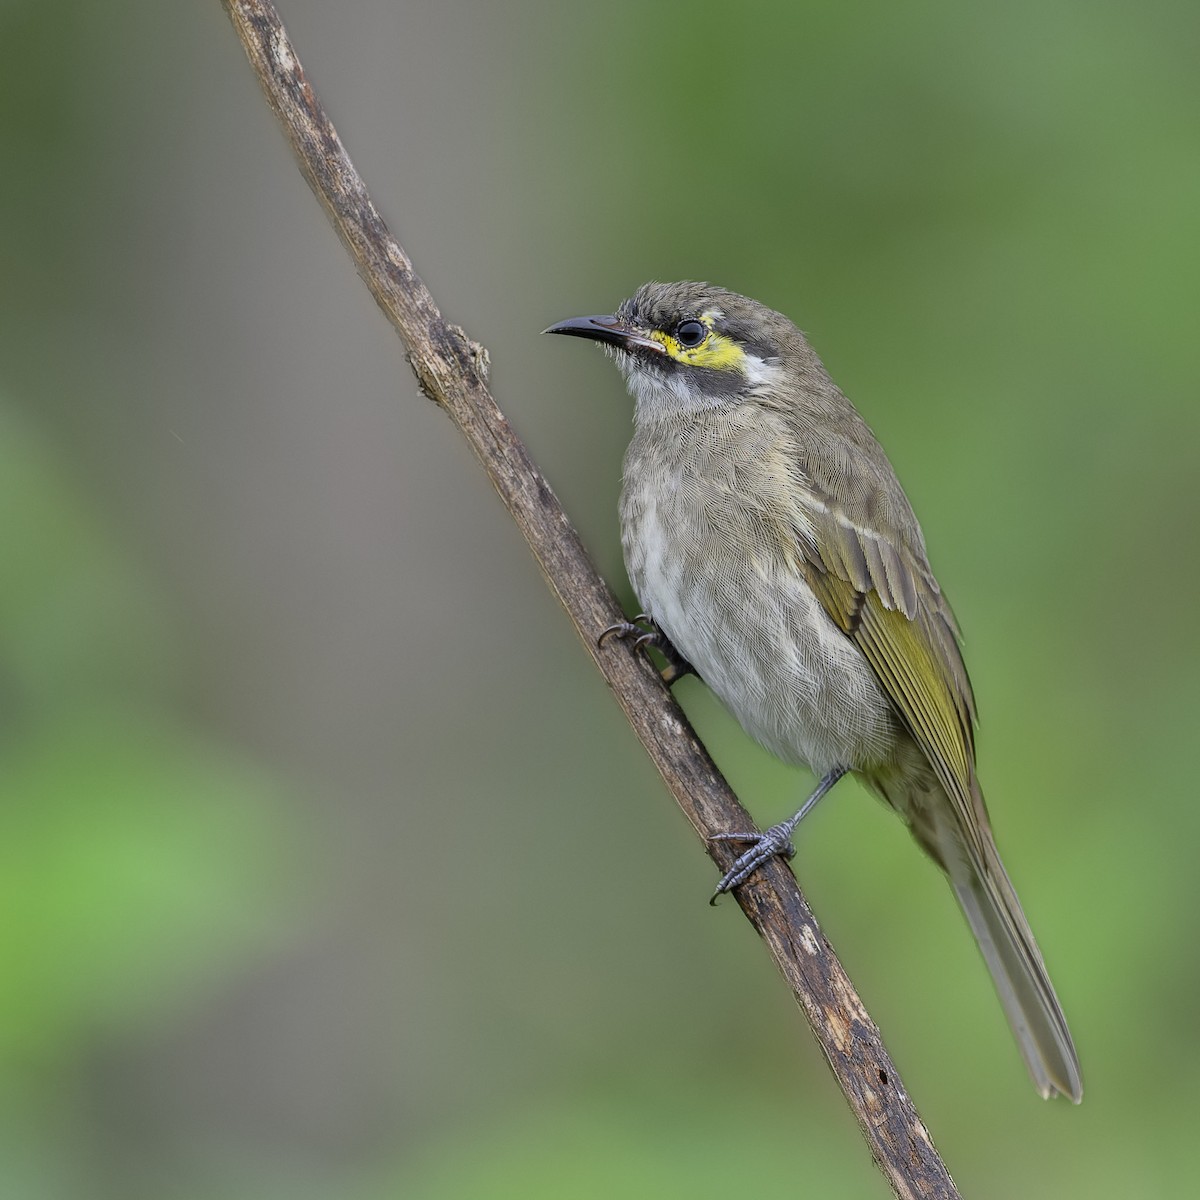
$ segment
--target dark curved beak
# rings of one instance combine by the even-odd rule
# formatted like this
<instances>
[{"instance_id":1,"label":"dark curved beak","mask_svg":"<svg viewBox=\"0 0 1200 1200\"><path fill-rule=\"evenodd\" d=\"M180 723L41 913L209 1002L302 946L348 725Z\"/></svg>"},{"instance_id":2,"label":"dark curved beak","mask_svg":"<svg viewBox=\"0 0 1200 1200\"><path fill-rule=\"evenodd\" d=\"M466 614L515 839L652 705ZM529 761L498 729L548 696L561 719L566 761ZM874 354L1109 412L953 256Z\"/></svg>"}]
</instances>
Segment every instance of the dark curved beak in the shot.
<instances>
[{"instance_id":1,"label":"dark curved beak","mask_svg":"<svg viewBox=\"0 0 1200 1200\"><path fill-rule=\"evenodd\" d=\"M581 337L629 350L640 349L662 354L666 351L663 344L648 337L625 323L615 315L594 316L571 318L552 325L541 332Z\"/></svg>"}]
</instances>

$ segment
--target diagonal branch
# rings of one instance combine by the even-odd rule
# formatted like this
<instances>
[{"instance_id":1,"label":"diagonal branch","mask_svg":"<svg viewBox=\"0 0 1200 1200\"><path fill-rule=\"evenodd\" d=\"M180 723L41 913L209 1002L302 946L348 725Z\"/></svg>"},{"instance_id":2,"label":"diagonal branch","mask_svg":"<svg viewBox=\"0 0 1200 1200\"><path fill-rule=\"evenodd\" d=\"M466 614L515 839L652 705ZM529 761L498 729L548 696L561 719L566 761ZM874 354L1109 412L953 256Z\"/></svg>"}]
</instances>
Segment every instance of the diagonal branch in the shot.
<instances>
[{"instance_id":1,"label":"diagonal branch","mask_svg":"<svg viewBox=\"0 0 1200 1200\"><path fill-rule=\"evenodd\" d=\"M752 824L651 664L617 640L597 643L597 633L623 617L611 592L595 570L559 502L485 387L487 353L443 319L432 297L381 218L306 77L270 0L222 0L271 106L284 127L301 168L381 309L400 335L423 392L442 407L464 435L529 544L540 567L674 797L718 866L725 870L731 857L724 842L710 840L718 831L749 828ZM897 1197L957 1198L957 1192L882 1043L880 1036L784 862L776 858L736 892L738 903L763 938L808 1021L854 1113L872 1154Z\"/></svg>"}]
</instances>

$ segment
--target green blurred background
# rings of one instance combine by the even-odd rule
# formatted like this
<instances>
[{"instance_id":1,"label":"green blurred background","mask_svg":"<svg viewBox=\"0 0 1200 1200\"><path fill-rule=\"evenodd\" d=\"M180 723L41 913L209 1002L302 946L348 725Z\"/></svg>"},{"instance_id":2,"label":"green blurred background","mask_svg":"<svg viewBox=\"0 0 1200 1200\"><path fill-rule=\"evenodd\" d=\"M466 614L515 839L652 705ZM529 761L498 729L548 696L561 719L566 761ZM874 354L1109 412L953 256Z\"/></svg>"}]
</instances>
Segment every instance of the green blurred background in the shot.
<instances>
[{"instance_id":1,"label":"green blurred background","mask_svg":"<svg viewBox=\"0 0 1200 1200\"><path fill-rule=\"evenodd\" d=\"M887 1193L800 1018L735 904L705 905L714 872L636 745L463 443L414 385L397 344L299 177L218 2L7 0L0 26L0 1194L24 1200L283 1198L881 1196ZM373 194L448 315L491 349L495 391L624 597L614 506L631 405L599 354L536 333L554 318L607 310L646 278L708 277L793 315L891 451L963 624L982 712L981 769L1000 841L1075 1029L1088 1091L1082 1108L1036 1099L951 895L893 817L849 783L804 827L796 868L963 1191L973 1197L1180 1196L1194 1187L1199 809L1190 780L1196 737L1197 252L1200 247L1200 12L1191 0L985 4L573 4L282 0L282 17ZM760 821L779 819L811 781L770 761L690 679L678 694Z\"/></svg>"}]
</instances>

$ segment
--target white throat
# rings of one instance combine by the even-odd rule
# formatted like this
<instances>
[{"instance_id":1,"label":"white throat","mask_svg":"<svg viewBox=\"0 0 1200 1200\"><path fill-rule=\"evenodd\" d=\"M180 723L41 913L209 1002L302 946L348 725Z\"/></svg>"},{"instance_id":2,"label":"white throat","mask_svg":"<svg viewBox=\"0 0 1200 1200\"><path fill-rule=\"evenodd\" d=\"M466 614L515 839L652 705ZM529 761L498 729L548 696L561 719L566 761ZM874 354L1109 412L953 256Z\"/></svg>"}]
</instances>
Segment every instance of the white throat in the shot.
<instances>
[{"instance_id":1,"label":"white throat","mask_svg":"<svg viewBox=\"0 0 1200 1200\"><path fill-rule=\"evenodd\" d=\"M693 381L683 372L659 372L644 366L635 355L617 349L614 356L635 401L636 418L640 420L683 415L716 409L739 403L780 382L781 372L777 359L765 359L748 354L744 357L741 388L735 391L708 393L694 386Z\"/></svg>"}]
</instances>

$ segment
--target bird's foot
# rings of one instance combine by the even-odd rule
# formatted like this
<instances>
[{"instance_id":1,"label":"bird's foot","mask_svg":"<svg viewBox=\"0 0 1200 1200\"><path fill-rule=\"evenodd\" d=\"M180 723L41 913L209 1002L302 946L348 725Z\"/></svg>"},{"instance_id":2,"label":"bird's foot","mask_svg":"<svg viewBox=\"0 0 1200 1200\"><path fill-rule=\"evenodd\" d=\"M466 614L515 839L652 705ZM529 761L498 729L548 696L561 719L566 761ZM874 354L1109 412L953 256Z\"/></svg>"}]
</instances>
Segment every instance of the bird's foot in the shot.
<instances>
[{"instance_id":1,"label":"bird's foot","mask_svg":"<svg viewBox=\"0 0 1200 1200\"><path fill-rule=\"evenodd\" d=\"M696 673L694 667L681 655L654 621L648 614L640 613L631 621L618 622L604 629L597 640L599 646L610 636L623 640L633 637L633 649L644 653L652 649L658 651L665 660L665 666L659 671L664 683L670 686L685 675Z\"/></svg>"},{"instance_id":2,"label":"bird's foot","mask_svg":"<svg viewBox=\"0 0 1200 1200\"><path fill-rule=\"evenodd\" d=\"M779 856L789 860L794 857L796 850L790 838L796 825L792 819L773 826L762 833L756 831L715 834L711 840L745 842L751 843L750 848L741 854L719 880L710 902L714 905L719 897L741 884L756 870L771 858Z\"/></svg>"},{"instance_id":3,"label":"bird's foot","mask_svg":"<svg viewBox=\"0 0 1200 1200\"><path fill-rule=\"evenodd\" d=\"M758 867L777 855L789 860L796 854L791 838L797 826L812 809L847 772L848 768L839 766L827 772L819 781L816 788L796 813L787 820L771 827L763 833L753 832L724 833L713 835L712 841L734 841L751 843L750 848L738 857L721 878L710 901L714 906L719 896L742 884Z\"/></svg>"}]
</instances>

